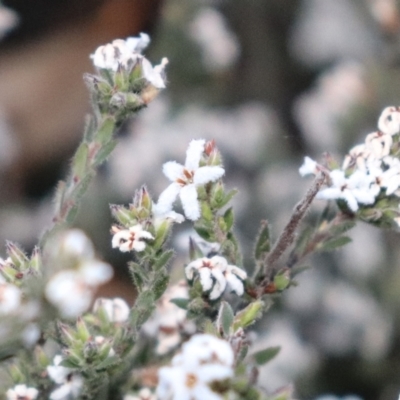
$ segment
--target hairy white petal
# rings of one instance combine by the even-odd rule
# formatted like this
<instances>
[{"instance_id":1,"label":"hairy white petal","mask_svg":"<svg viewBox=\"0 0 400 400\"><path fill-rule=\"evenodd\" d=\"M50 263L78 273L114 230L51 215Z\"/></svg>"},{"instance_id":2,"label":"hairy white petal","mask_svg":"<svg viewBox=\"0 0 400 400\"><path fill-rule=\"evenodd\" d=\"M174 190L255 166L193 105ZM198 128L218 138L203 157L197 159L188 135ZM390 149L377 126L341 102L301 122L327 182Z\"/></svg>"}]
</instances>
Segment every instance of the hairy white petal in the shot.
<instances>
[{"instance_id":1,"label":"hairy white petal","mask_svg":"<svg viewBox=\"0 0 400 400\"><path fill-rule=\"evenodd\" d=\"M299 167L299 172L301 176L314 175L317 173L317 163L309 157L305 157L304 162L300 168Z\"/></svg>"},{"instance_id":2,"label":"hairy white petal","mask_svg":"<svg viewBox=\"0 0 400 400\"><path fill-rule=\"evenodd\" d=\"M180 185L176 183L171 183L160 195L157 204L157 212L161 214L170 212L172 209L173 204L175 201L181 189Z\"/></svg>"},{"instance_id":3,"label":"hairy white petal","mask_svg":"<svg viewBox=\"0 0 400 400\"><path fill-rule=\"evenodd\" d=\"M222 167L216 166L205 166L197 169L194 174L193 181L195 185L202 185L207 183L216 181L224 175L225 171Z\"/></svg>"},{"instance_id":4,"label":"hairy white petal","mask_svg":"<svg viewBox=\"0 0 400 400\"><path fill-rule=\"evenodd\" d=\"M183 176L184 170L184 166L180 164L175 161L170 161L163 164L163 172L166 177L171 181L175 181Z\"/></svg>"},{"instance_id":5,"label":"hairy white petal","mask_svg":"<svg viewBox=\"0 0 400 400\"><path fill-rule=\"evenodd\" d=\"M190 170L196 170L199 166L200 160L203 153L204 152L205 140L201 139L197 139L199 140L192 140L189 144L186 154L186 156L185 167Z\"/></svg>"},{"instance_id":6,"label":"hairy white petal","mask_svg":"<svg viewBox=\"0 0 400 400\"><path fill-rule=\"evenodd\" d=\"M191 184L192 185L187 185L182 188L179 194L183 208L185 216L189 219L193 221L197 220L200 216L200 204L199 206L197 191L195 185Z\"/></svg>"}]
</instances>

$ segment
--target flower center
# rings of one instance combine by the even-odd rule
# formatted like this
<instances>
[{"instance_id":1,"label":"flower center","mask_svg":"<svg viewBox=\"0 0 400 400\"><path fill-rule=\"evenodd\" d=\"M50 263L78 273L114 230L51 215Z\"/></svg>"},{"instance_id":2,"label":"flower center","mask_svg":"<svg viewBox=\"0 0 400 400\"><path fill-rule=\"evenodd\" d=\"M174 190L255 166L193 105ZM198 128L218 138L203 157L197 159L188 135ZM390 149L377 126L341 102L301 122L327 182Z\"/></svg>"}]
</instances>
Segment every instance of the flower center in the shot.
<instances>
[{"instance_id":1,"label":"flower center","mask_svg":"<svg viewBox=\"0 0 400 400\"><path fill-rule=\"evenodd\" d=\"M186 386L190 389L192 389L197 383L197 378L194 374L188 373L186 377Z\"/></svg>"},{"instance_id":2,"label":"flower center","mask_svg":"<svg viewBox=\"0 0 400 400\"><path fill-rule=\"evenodd\" d=\"M184 168L182 177L178 178L176 181L179 185L183 186L193 183L194 171L193 171L185 169Z\"/></svg>"}]
</instances>

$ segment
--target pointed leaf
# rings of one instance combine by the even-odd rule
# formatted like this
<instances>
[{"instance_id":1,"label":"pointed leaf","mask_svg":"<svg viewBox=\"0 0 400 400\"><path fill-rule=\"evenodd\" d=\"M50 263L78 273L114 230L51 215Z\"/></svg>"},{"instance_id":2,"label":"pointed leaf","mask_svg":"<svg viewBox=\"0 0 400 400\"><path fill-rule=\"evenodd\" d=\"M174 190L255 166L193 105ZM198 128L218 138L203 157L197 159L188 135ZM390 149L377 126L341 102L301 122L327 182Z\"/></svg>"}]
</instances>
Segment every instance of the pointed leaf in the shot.
<instances>
[{"instance_id":1,"label":"pointed leaf","mask_svg":"<svg viewBox=\"0 0 400 400\"><path fill-rule=\"evenodd\" d=\"M222 301L220 307L216 323L218 331L222 333L225 336L229 335L232 325L234 318L234 314L232 309L230 305L226 301Z\"/></svg>"},{"instance_id":2,"label":"pointed leaf","mask_svg":"<svg viewBox=\"0 0 400 400\"><path fill-rule=\"evenodd\" d=\"M184 298L172 298L174 299L170 299L170 302L174 304L178 307L184 310L187 310L187 307L190 301L190 299Z\"/></svg>"},{"instance_id":3,"label":"pointed leaf","mask_svg":"<svg viewBox=\"0 0 400 400\"><path fill-rule=\"evenodd\" d=\"M254 256L256 260L259 260L265 256L270 250L270 231L268 221L263 221L261 222L261 226L257 237L254 252Z\"/></svg>"},{"instance_id":4,"label":"pointed leaf","mask_svg":"<svg viewBox=\"0 0 400 400\"><path fill-rule=\"evenodd\" d=\"M336 249L345 245L351 242L353 240L352 239L346 236L342 236L340 237L331 239L322 244L318 249L320 251L330 251Z\"/></svg>"},{"instance_id":5,"label":"pointed leaf","mask_svg":"<svg viewBox=\"0 0 400 400\"><path fill-rule=\"evenodd\" d=\"M270 361L280 352L281 348L282 347L279 346L275 347L270 347L266 349L257 352L253 354L255 361L258 365L263 365Z\"/></svg>"}]
</instances>

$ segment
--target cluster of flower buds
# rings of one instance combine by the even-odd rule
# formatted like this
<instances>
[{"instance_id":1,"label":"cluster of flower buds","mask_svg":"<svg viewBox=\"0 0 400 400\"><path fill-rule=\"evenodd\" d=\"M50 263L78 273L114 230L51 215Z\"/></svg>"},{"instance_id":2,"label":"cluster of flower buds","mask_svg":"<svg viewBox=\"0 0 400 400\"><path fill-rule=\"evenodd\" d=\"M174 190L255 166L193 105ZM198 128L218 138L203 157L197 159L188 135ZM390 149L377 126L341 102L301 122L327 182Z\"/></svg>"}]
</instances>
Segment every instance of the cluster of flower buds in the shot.
<instances>
[{"instance_id":1,"label":"cluster of flower buds","mask_svg":"<svg viewBox=\"0 0 400 400\"><path fill-rule=\"evenodd\" d=\"M85 234L79 230L75 229L63 233L55 238L51 247L49 265L60 269L51 275L47 283L45 290L45 294L48 301L58 309L62 317L67 318L75 318L79 316L88 309L93 300L94 294L97 287L105 283L111 279L113 272L111 266L97 259L96 260L94 249L92 244Z\"/></svg>"},{"instance_id":2,"label":"cluster of flower buds","mask_svg":"<svg viewBox=\"0 0 400 400\"><path fill-rule=\"evenodd\" d=\"M169 61L164 57L159 65L154 66L140 53L151 43L148 34L141 33L139 37L131 37L125 40L119 39L115 40L111 43L98 47L91 57L99 75L86 75L85 79L91 89L95 99L95 103L99 106L100 112L116 115L117 117L124 118L150 103L166 85L164 69Z\"/></svg>"},{"instance_id":3,"label":"cluster of flower buds","mask_svg":"<svg viewBox=\"0 0 400 400\"><path fill-rule=\"evenodd\" d=\"M378 121L378 131L371 133L366 136L365 142L352 148L346 156L340 169L332 159L327 160L327 165L323 166L307 157L299 171L302 176L310 174L316 175L319 171L323 170L329 174L328 187L322 189L317 195L318 199L335 200L344 212L355 214L358 218L382 227L394 227L400 224L400 134L400 109L396 107L387 107L383 111Z\"/></svg>"},{"instance_id":4,"label":"cluster of flower buds","mask_svg":"<svg viewBox=\"0 0 400 400\"><path fill-rule=\"evenodd\" d=\"M218 338L209 334L196 334L182 346L182 351L173 357L171 362L171 366L159 368L159 381L157 389L157 396L158 400L185 399L201 400L205 399L222 400L229 389L229 380L234 376L234 353L230 345L227 341Z\"/></svg>"}]
</instances>

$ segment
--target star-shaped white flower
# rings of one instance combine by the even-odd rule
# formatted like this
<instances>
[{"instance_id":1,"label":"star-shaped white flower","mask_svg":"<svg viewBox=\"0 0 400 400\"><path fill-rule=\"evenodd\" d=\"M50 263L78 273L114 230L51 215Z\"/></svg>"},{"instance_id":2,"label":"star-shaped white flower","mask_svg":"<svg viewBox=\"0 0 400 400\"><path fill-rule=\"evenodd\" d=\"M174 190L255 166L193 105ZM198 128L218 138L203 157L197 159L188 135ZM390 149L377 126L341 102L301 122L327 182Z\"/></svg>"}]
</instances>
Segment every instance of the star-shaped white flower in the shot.
<instances>
[{"instance_id":1,"label":"star-shaped white flower","mask_svg":"<svg viewBox=\"0 0 400 400\"><path fill-rule=\"evenodd\" d=\"M157 389L157 398L160 400L201 400L205 399L212 400L221 400L224 398L222 394L214 391L210 385L214 382L223 381L233 376L233 368L234 356L232 348L228 342L207 334L199 334L194 336L182 346L182 352L178 354L172 359L171 366L160 368L159 373L159 381Z\"/></svg>"},{"instance_id":2,"label":"star-shaped white flower","mask_svg":"<svg viewBox=\"0 0 400 400\"><path fill-rule=\"evenodd\" d=\"M317 194L316 198L328 200L334 199L335 200L341 199L345 201L351 211L356 212L361 204L369 205L374 203L376 198L380 191L380 187L376 185L373 178L360 170L357 170L346 179L344 171L340 170L333 170L330 174L332 185L329 187L322 190Z\"/></svg>"},{"instance_id":3,"label":"star-shaped white flower","mask_svg":"<svg viewBox=\"0 0 400 400\"><path fill-rule=\"evenodd\" d=\"M143 252L146 246L146 243L143 239L155 240L154 239L153 235L149 232L143 229L143 228L140 224L136 224L128 229L120 229L116 227L113 228L114 235L112 239L112 248L118 248L122 252L128 252L133 250L139 252Z\"/></svg>"},{"instance_id":4,"label":"star-shaped white flower","mask_svg":"<svg viewBox=\"0 0 400 400\"><path fill-rule=\"evenodd\" d=\"M201 158L203 154L205 145L205 140L192 140L189 145L186 155L186 160L184 166L174 161L165 163L163 167L163 172L172 182L161 194L157 203L160 212L168 212L172 210L172 205L179 195L186 218L195 221L200 217L200 206L198 201L197 186L206 184L217 180L223 176L225 171L221 166L199 166Z\"/></svg>"}]
</instances>

